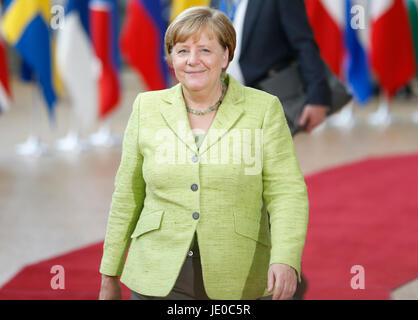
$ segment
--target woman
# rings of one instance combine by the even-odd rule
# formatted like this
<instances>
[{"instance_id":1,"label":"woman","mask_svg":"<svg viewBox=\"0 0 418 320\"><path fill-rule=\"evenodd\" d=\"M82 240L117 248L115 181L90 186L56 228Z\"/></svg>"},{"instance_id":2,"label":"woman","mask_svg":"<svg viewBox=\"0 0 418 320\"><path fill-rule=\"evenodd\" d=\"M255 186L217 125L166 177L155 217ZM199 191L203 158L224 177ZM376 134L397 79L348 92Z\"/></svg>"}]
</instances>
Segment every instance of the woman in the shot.
<instances>
[{"instance_id":1,"label":"woman","mask_svg":"<svg viewBox=\"0 0 418 320\"><path fill-rule=\"evenodd\" d=\"M257 299L273 294L272 299L288 299L293 296L300 273L300 262L306 234L308 211L307 192L281 105L277 98L264 92L243 86L224 72L233 57L235 46L235 32L231 23L222 12L205 7L194 7L183 12L170 24L165 37L166 57L180 83L167 90L142 93L137 97L126 129L121 162L116 178L100 271L103 275L100 299L121 299L121 293L118 278L131 289L133 299ZM129 252L125 263L125 255L129 246Z\"/></svg>"}]
</instances>

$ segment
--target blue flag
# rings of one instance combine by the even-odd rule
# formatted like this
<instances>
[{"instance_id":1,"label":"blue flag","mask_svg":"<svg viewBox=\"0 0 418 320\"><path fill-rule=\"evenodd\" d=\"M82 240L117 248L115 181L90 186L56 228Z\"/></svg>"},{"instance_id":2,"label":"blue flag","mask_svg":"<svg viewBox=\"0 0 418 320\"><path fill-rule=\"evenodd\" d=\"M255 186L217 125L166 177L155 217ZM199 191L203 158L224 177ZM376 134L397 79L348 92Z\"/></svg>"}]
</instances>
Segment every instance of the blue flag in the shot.
<instances>
[{"instance_id":1,"label":"blue flag","mask_svg":"<svg viewBox=\"0 0 418 320\"><path fill-rule=\"evenodd\" d=\"M49 1L39 0L7 0L4 7L2 25L5 40L17 50L25 64L25 68L30 69L42 88L42 92L47 104L50 117L53 118L54 105L57 100L56 88L58 87L54 73L52 58L52 50L49 26L50 17L51 17Z\"/></svg>"},{"instance_id":2,"label":"blue flag","mask_svg":"<svg viewBox=\"0 0 418 320\"><path fill-rule=\"evenodd\" d=\"M373 92L373 88L371 80L370 68L366 51L359 40L358 30L353 28L351 24L352 19L351 14L352 3L351 0L346 0L346 18L345 41L348 55L347 78L348 84L357 102L363 104L367 103Z\"/></svg>"}]
</instances>

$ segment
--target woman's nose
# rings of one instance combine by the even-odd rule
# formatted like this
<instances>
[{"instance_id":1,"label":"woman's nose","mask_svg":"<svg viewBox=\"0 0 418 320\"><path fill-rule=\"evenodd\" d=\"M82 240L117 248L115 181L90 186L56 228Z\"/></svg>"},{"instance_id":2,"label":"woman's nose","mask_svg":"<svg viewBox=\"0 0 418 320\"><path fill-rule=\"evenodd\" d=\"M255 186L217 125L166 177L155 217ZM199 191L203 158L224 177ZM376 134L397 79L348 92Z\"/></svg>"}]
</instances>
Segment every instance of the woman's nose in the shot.
<instances>
[{"instance_id":1,"label":"woman's nose","mask_svg":"<svg viewBox=\"0 0 418 320\"><path fill-rule=\"evenodd\" d=\"M193 50L191 50L189 55L188 58L187 63L190 65L195 65L199 63L199 56L197 51Z\"/></svg>"}]
</instances>

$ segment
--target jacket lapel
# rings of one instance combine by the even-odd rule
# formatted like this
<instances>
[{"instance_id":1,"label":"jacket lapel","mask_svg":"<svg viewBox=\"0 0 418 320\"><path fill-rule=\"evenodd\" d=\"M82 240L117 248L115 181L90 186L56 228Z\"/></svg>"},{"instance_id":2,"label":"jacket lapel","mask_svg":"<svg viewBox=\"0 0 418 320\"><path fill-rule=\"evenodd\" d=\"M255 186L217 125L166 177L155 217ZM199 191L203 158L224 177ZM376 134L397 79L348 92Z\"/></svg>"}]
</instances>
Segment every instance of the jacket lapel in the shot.
<instances>
[{"instance_id":1,"label":"jacket lapel","mask_svg":"<svg viewBox=\"0 0 418 320\"><path fill-rule=\"evenodd\" d=\"M238 105L244 98L244 87L240 83L230 76L229 77L229 83L228 90L221 105L220 106L200 149L200 154L204 153L224 136L234 125L244 112L242 106Z\"/></svg>"},{"instance_id":2,"label":"jacket lapel","mask_svg":"<svg viewBox=\"0 0 418 320\"><path fill-rule=\"evenodd\" d=\"M168 92L162 99L170 104L159 109L168 126L187 147L195 153L203 154L223 137L234 125L244 112L242 108L239 104L244 98L244 87L240 83L229 75L229 84L227 92L222 103L219 108L198 153L197 148L193 135L187 113L180 83L165 92Z\"/></svg>"},{"instance_id":3,"label":"jacket lapel","mask_svg":"<svg viewBox=\"0 0 418 320\"><path fill-rule=\"evenodd\" d=\"M181 85L180 83L175 86L167 91L167 95L162 99L169 103L169 105L159 109L162 115L166 121L169 128L175 133L179 140L183 142L187 147L195 153L197 153L197 147L191 130L190 123L188 118L183 96L182 91Z\"/></svg>"}]
</instances>

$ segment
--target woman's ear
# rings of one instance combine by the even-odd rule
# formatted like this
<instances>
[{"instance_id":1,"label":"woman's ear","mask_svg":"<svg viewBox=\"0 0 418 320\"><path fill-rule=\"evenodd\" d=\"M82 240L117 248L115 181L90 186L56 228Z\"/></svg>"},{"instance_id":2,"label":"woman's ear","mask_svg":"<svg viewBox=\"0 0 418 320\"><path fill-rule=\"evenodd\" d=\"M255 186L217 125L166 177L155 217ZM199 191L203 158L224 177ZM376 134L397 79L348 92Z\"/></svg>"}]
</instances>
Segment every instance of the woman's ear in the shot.
<instances>
[{"instance_id":1,"label":"woman's ear","mask_svg":"<svg viewBox=\"0 0 418 320\"><path fill-rule=\"evenodd\" d=\"M225 69L228 67L229 61L229 50L230 49L226 48L223 55L223 59L222 68Z\"/></svg>"}]
</instances>

